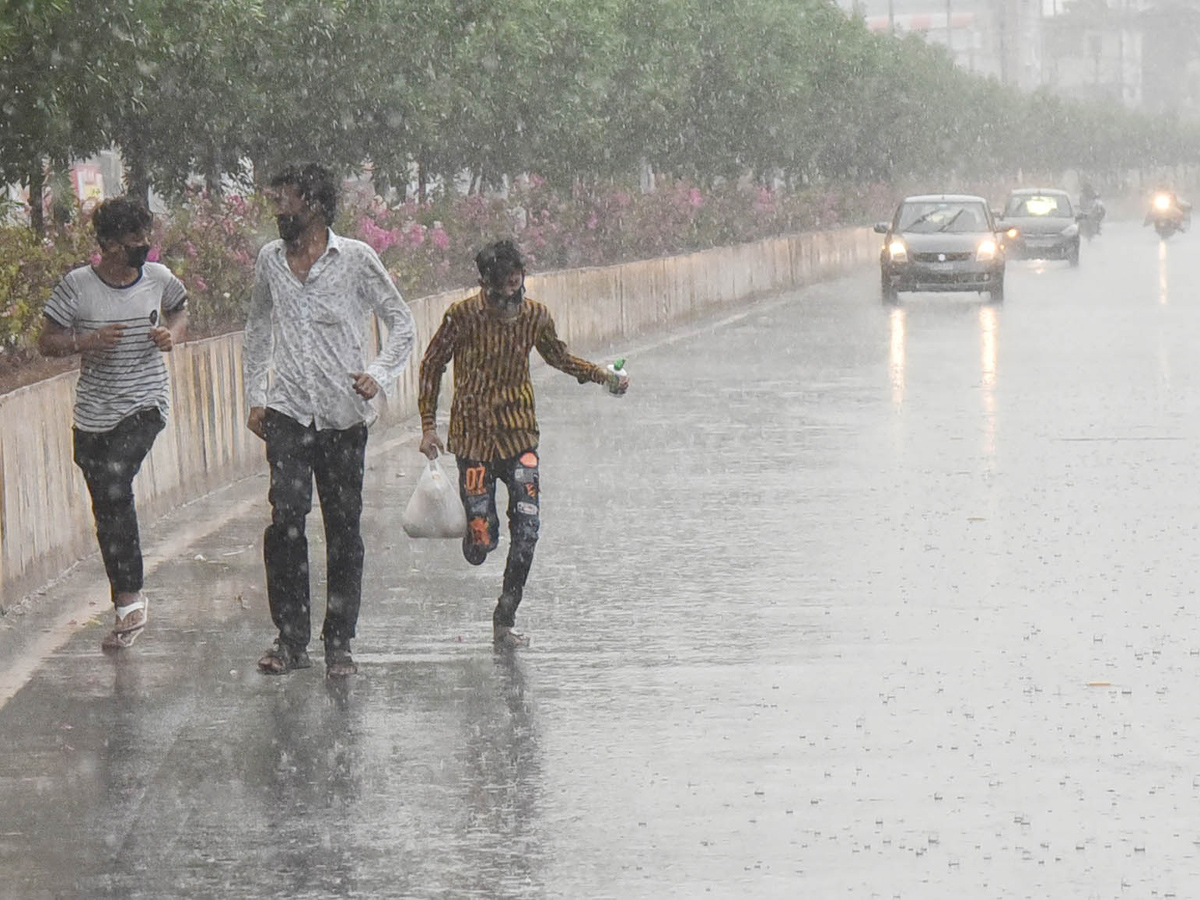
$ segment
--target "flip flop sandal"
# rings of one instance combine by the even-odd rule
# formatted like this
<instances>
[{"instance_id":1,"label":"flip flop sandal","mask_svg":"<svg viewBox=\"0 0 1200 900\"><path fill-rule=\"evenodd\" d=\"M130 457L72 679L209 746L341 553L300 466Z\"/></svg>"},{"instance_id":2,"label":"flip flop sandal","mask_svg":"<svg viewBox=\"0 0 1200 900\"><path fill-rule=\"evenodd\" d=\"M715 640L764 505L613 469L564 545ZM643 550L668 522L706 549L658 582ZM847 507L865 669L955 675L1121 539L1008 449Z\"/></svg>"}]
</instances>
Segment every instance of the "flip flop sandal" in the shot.
<instances>
[{"instance_id":1,"label":"flip flop sandal","mask_svg":"<svg viewBox=\"0 0 1200 900\"><path fill-rule=\"evenodd\" d=\"M102 641L102 649L125 649L131 646L145 629L148 619L148 599L142 595L138 600L124 606L119 606L115 608L116 618L113 629Z\"/></svg>"}]
</instances>

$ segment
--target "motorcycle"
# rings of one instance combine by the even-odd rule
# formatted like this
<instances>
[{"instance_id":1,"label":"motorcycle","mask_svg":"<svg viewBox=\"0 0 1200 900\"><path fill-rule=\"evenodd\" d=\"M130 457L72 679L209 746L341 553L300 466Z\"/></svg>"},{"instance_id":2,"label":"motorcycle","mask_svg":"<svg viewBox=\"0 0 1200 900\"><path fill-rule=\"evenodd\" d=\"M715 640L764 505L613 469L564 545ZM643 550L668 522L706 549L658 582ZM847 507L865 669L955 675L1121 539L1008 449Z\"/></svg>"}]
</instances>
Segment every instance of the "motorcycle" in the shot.
<instances>
[{"instance_id":1,"label":"motorcycle","mask_svg":"<svg viewBox=\"0 0 1200 900\"><path fill-rule=\"evenodd\" d=\"M1170 192L1160 191L1153 196L1150 209L1147 214L1144 225L1152 224L1161 239L1165 240L1176 233L1186 231L1190 225L1191 205L1179 200Z\"/></svg>"},{"instance_id":2,"label":"motorcycle","mask_svg":"<svg viewBox=\"0 0 1200 900\"><path fill-rule=\"evenodd\" d=\"M1088 201L1081 201L1078 219L1080 236L1090 241L1101 233L1102 222L1106 214L1106 209L1101 199L1097 196Z\"/></svg>"}]
</instances>

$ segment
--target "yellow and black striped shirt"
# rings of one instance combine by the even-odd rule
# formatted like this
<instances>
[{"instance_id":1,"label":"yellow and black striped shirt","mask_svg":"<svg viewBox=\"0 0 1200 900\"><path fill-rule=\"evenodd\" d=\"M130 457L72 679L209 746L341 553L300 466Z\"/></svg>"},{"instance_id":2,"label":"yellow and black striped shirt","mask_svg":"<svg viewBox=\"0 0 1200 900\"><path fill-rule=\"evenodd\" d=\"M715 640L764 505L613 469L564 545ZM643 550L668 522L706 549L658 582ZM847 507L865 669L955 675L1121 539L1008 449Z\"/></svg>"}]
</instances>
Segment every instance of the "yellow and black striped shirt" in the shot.
<instances>
[{"instance_id":1,"label":"yellow and black striped shirt","mask_svg":"<svg viewBox=\"0 0 1200 900\"><path fill-rule=\"evenodd\" d=\"M517 316L504 320L481 293L451 305L426 351L421 364L419 406L424 431L433 430L442 376L448 363L454 359L454 387L447 449L459 456L482 461L510 458L537 446L539 433L529 367L529 353L535 347L548 364L576 378L581 382L606 383L606 370L588 361L570 355L564 342L558 338L552 317L544 305L526 297Z\"/></svg>"}]
</instances>

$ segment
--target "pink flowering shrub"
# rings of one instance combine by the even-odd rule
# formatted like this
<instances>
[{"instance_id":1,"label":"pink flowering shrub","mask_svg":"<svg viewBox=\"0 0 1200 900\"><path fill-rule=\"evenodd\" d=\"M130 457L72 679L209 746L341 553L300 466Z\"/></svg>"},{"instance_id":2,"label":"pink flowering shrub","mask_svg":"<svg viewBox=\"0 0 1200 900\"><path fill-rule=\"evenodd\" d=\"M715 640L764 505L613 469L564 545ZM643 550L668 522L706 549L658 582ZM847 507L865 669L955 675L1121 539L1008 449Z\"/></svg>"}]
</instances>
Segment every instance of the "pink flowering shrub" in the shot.
<instances>
[{"instance_id":1,"label":"pink flowering shrub","mask_svg":"<svg viewBox=\"0 0 1200 900\"><path fill-rule=\"evenodd\" d=\"M505 199L478 196L434 199L422 205L411 200L388 209L375 199L343 212L342 219L351 234L375 247L407 297L475 283L474 256L481 244L501 236L515 237L535 270L604 265L683 252L815 228L833 228L872 220L883 214L876 196L832 192L787 193L758 186L743 188L733 185L710 191L684 180L663 184L654 193L642 194L615 187L586 190L578 188L570 195L563 194L535 175L519 180Z\"/></svg>"},{"instance_id":2,"label":"pink flowering shrub","mask_svg":"<svg viewBox=\"0 0 1200 900\"><path fill-rule=\"evenodd\" d=\"M73 223L55 230L43 239L24 226L0 226L0 356L26 358L34 354L33 347L40 329L43 309L55 284L71 269L87 264L95 243L90 228Z\"/></svg>"},{"instance_id":3,"label":"pink flowering shrub","mask_svg":"<svg viewBox=\"0 0 1200 900\"><path fill-rule=\"evenodd\" d=\"M181 204L164 217L156 217L155 244L161 259L187 287L189 298L189 333L194 336L210 335L240 329L244 323L244 311L253 281L254 264L260 247L277 234L265 199L259 196L245 197L235 194L213 199L199 190L186 195Z\"/></svg>"},{"instance_id":4,"label":"pink flowering shrub","mask_svg":"<svg viewBox=\"0 0 1200 900\"><path fill-rule=\"evenodd\" d=\"M363 240L377 251L405 296L411 298L477 283L473 258L482 244L500 237L515 237L534 271L612 264L758 240L777 235L866 224L889 217L903 191L889 185L845 185L789 191L733 183L710 189L685 180L659 180L658 189L647 194L617 186L578 186L563 192L535 174L518 179L506 198L452 195L391 205L362 192L346 192L335 231ZM265 197L232 195L216 198L193 190L168 215L155 217L154 255L173 270L188 288L193 338L242 328L258 249L278 235ZM91 227L82 216L42 241L26 228L0 226L0 354L9 360L31 356L43 306L55 282L72 267L98 259ZM996 197L1004 196L1005 185L955 185L955 189Z\"/></svg>"}]
</instances>

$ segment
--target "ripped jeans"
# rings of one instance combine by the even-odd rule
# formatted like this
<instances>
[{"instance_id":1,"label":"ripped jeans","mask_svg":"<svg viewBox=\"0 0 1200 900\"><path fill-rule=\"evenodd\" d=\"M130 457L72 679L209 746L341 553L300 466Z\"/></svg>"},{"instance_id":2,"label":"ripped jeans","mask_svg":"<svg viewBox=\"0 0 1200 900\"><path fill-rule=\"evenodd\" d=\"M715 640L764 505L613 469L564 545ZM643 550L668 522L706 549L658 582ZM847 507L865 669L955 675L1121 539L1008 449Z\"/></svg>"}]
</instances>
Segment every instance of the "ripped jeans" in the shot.
<instances>
[{"instance_id":1,"label":"ripped jeans","mask_svg":"<svg viewBox=\"0 0 1200 900\"><path fill-rule=\"evenodd\" d=\"M508 493L507 513L511 541L504 575L502 593L495 617L496 624L512 626L531 566L540 526L539 458L535 450L527 450L512 458L484 461L457 457L460 493L468 521L468 532L464 540L464 553L471 562L473 553L480 559L498 546L499 526L495 494L497 479L505 483Z\"/></svg>"}]
</instances>

